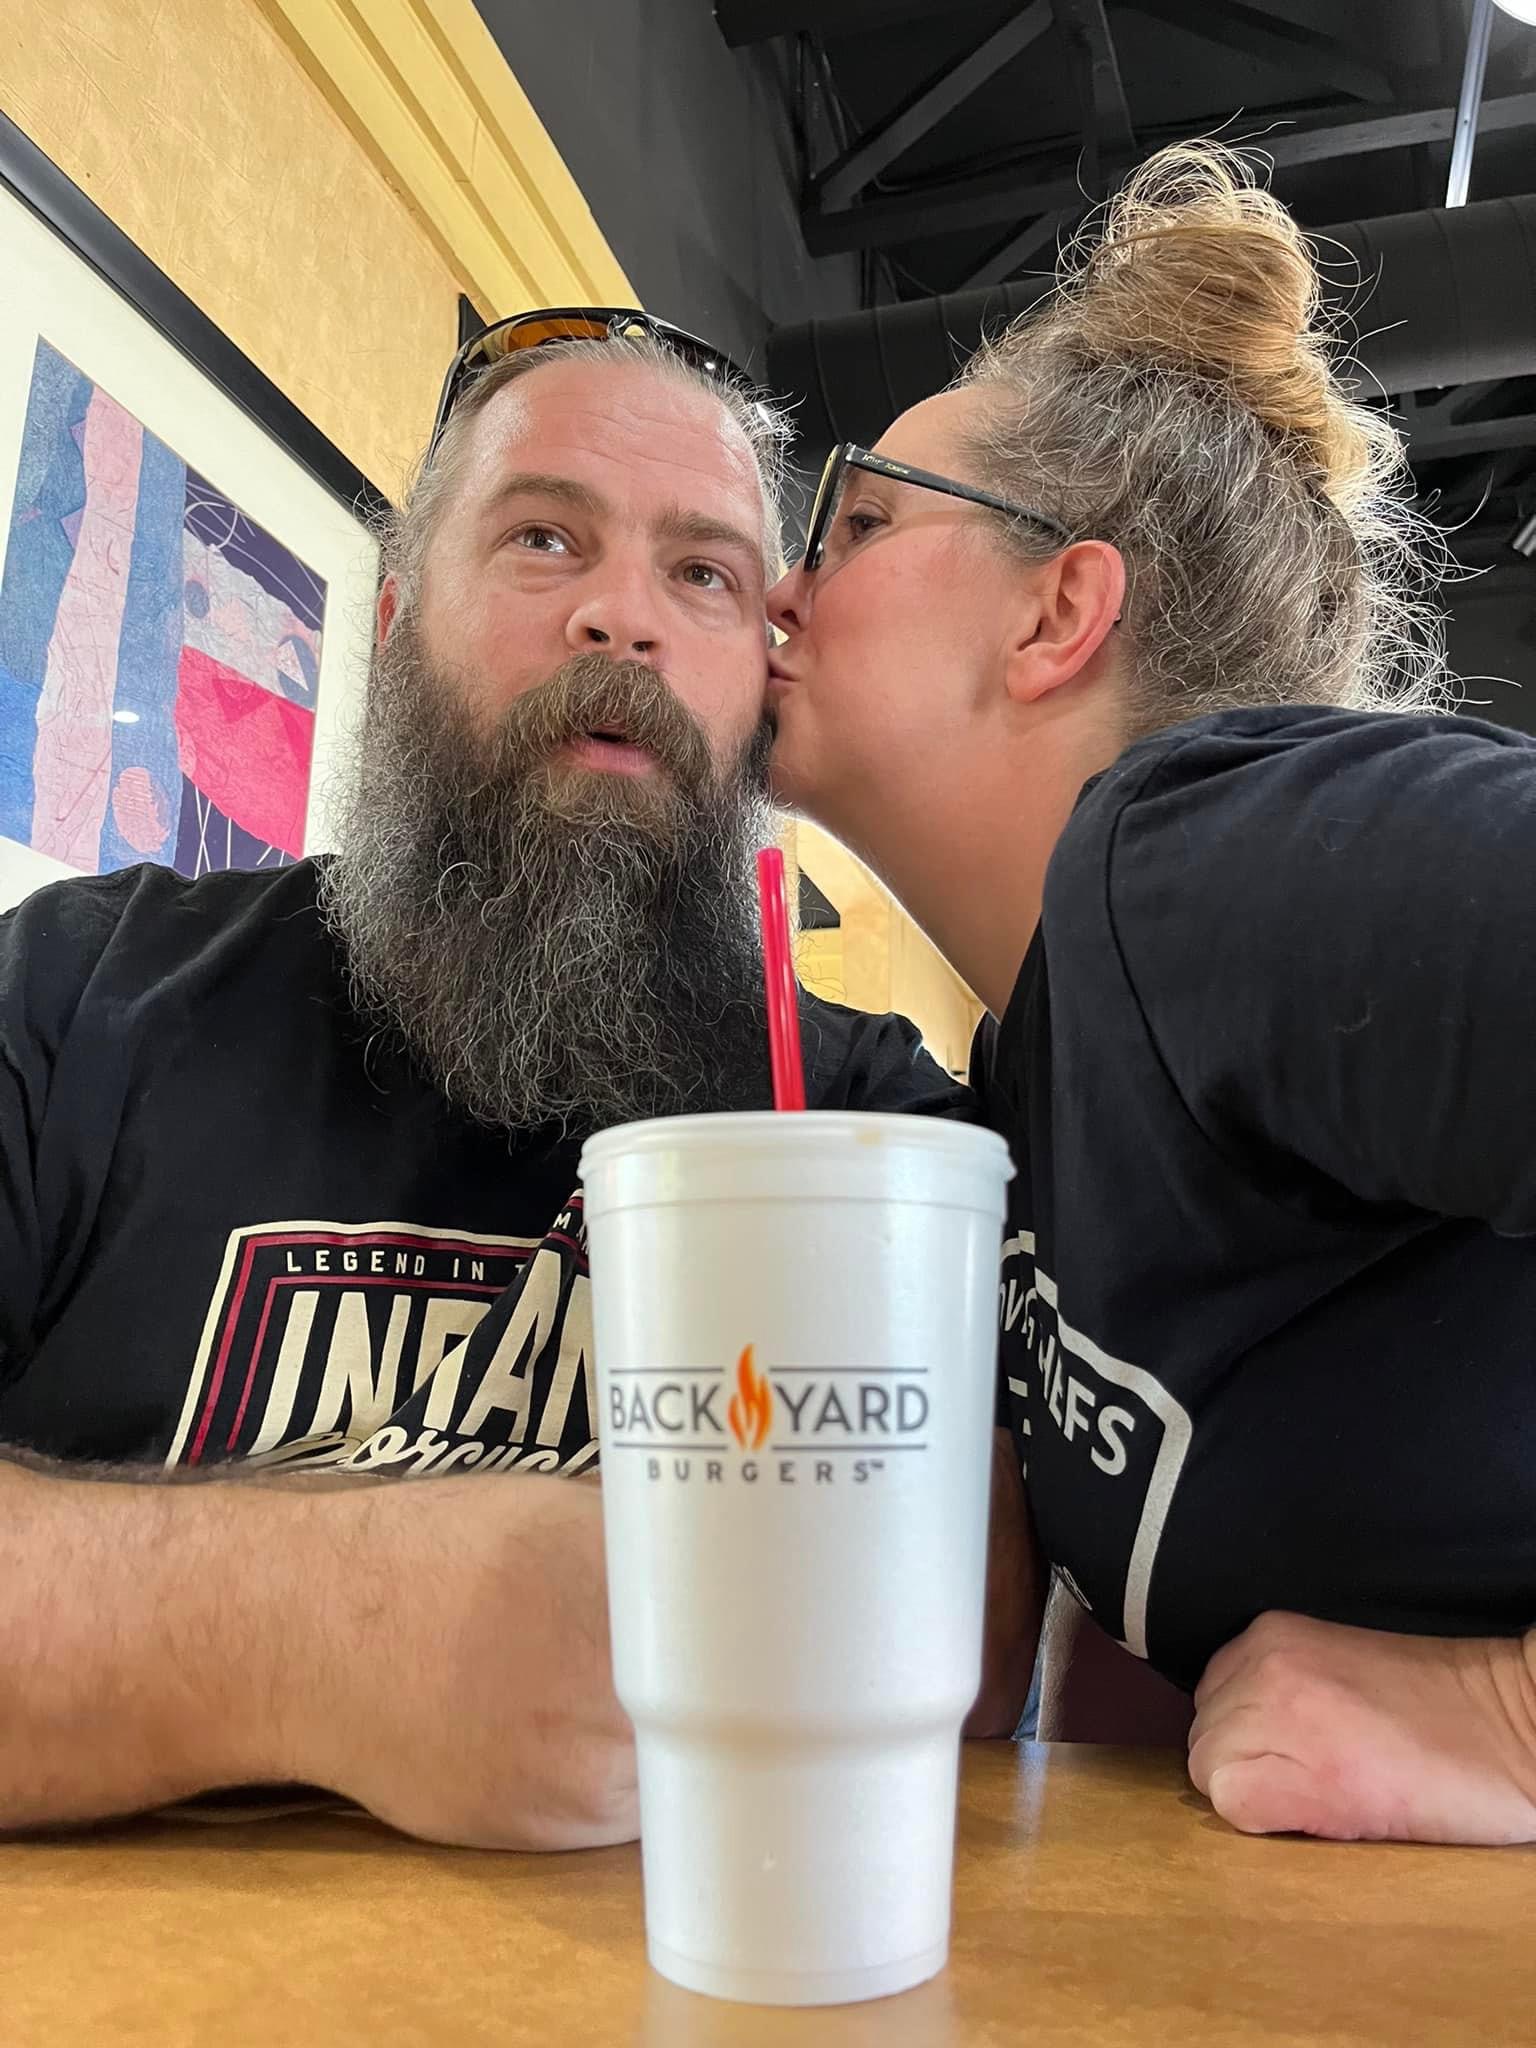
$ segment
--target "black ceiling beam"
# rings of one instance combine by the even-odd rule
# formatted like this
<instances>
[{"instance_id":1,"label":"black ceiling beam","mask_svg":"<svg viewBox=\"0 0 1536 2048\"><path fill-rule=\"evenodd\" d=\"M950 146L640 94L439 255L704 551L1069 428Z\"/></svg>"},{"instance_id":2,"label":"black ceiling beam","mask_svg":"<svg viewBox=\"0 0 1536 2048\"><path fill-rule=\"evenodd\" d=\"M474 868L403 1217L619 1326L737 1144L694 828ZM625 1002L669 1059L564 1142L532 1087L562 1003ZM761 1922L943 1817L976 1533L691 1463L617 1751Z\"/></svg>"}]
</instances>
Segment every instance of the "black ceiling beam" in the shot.
<instances>
[{"instance_id":1,"label":"black ceiling beam","mask_svg":"<svg viewBox=\"0 0 1536 2048\"><path fill-rule=\"evenodd\" d=\"M1480 388L1476 386L1461 386L1445 391L1436 399L1428 403L1421 402L1417 394L1404 394L1399 405L1402 428L1409 437L1425 433L1434 426L1454 423L1459 416L1459 409L1468 394Z\"/></svg>"},{"instance_id":2,"label":"black ceiling beam","mask_svg":"<svg viewBox=\"0 0 1536 2048\"><path fill-rule=\"evenodd\" d=\"M1076 216L1072 210L1064 209L1051 212L1032 222L1017 233L1012 233L992 249L982 261L951 288L956 292L987 287L1007 282L1019 273L1030 260L1055 241L1059 234Z\"/></svg>"},{"instance_id":3,"label":"black ceiling beam","mask_svg":"<svg viewBox=\"0 0 1536 2048\"><path fill-rule=\"evenodd\" d=\"M786 34L806 32L825 37L884 27L915 19L949 17L964 9L977 7L981 0L715 0L715 21L727 45L738 48Z\"/></svg>"},{"instance_id":4,"label":"black ceiling beam","mask_svg":"<svg viewBox=\"0 0 1536 2048\"><path fill-rule=\"evenodd\" d=\"M1136 12L1185 31L1202 40L1310 77L1315 82L1371 103L1390 104L1397 98L1394 84L1384 70L1362 58L1337 37L1301 26L1241 0L1226 0L1218 8L1203 0L1128 0Z\"/></svg>"},{"instance_id":5,"label":"black ceiling beam","mask_svg":"<svg viewBox=\"0 0 1536 2048\"><path fill-rule=\"evenodd\" d=\"M1083 203L1077 149L1068 160L1058 153L1009 170L944 182L905 193L866 200L856 207L835 213L807 212L802 223L806 245L812 255L840 253L866 247L896 245L928 236L1010 222Z\"/></svg>"},{"instance_id":6,"label":"black ceiling beam","mask_svg":"<svg viewBox=\"0 0 1536 2048\"><path fill-rule=\"evenodd\" d=\"M1415 463L1432 460L1493 453L1536 445L1536 412L1516 416L1467 422L1451 422L1441 425L1432 424L1411 430L1408 445L1409 460Z\"/></svg>"},{"instance_id":7,"label":"black ceiling beam","mask_svg":"<svg viewBox=\"0 0 1536 2048\"><path fill-rule=\"evenodd\" d=\"M1448 142L1453 137L1457 112L1454 106L1366 117L1265 134L1256 146L1280 168L1290 167L1402 147ZM1503 96L1483 103L1479 118L1479 135L1536 126L1536 96L1536 92Z\"/></svg>"},{"instance_id":8,"label":"black ceiling beam","mask_svg":"<svg viewBox=\"0 0 1536 2048\"><path fill-rule=\"evenodd\" d=\"M886 246L1028 218L1083 203L1076 145L1069 153L1059 149L1006 170L946 182L870 200L837 213L808 212L803 222L807 250L818 256L874 246ZM1279 169L1451 139L1457 115L1454 106L1409 112L1317 121L1306 126L1268 128L1255 144ZM1536 92L1485 100L1479 117L1479 134L1536 127ZM1144 150L1188 137L1188 126L1142 135Z\"/></svg>"},{"instance_id":9,"label":"black ceiling beam","mask_svg":"<svg viewBox=\"0 0 1536 2048\"><path fill-rule=\"evenodd\" d=\"M1054 25L1053 0L1032 0L964 55L925 82L906 102L852 145L814 181L813 195L827 210L849 205L866 185Z\"/></svg>"},{"instance_id":10,"label":"black ceiling beam","mask_svg":"<svg viewBox=\"0 0 1536 2048\"><path fill-rule=\"evenodd\" d=\"M1536 415L1529 411L1530 376L1519 376L1465 383L1445 390L1427 403L1421 393L1405 393L1399 401L1400 428L1407 443L1410 460L1422 462L1522 451L1536 445ZM1468 478L1485 478L1486 466L1474 463Z\"/></svg>"},{"instance_id":11,"label":"black ceiling beam","mask_svg":"<svg viewBox=\"0 0 1536 2048\"><path fill-rule=\"evenodd\" d=\"M1104 0L1055 0L1055 14L1064 32L1078 50L1087 72L1086 112L1092 117L1087 127L1095 158L1119 162L1127 160L1135 153L1136 140L1111 32L1108 24Z\"/></svg>"},{"instance_id":12,"label":"black ceiling beam","mask_svg":"<svg viewBox=\"0 0 1536 2048\"><path fill-rule=\"evenodd\" d=\"M1410 438L1432 428L1455 423L1479 422L1504 415L1509 416L1524 409L1517 401L1525 396L1528 378L1502 376L1489 381L1466 382L1440 391L1431 399L1421 392L1405 392L1398 403L1402 424Z\"/></svg>"}]
</instances>

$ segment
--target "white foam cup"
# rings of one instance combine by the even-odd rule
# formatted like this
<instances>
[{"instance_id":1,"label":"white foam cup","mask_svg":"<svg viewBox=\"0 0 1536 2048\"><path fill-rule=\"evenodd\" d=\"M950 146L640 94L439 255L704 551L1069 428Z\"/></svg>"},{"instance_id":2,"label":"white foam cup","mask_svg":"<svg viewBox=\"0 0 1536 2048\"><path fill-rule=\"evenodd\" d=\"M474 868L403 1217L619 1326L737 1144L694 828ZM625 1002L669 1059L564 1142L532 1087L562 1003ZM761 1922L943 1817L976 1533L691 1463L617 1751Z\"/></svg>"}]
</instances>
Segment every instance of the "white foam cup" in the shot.
<instances>
[{"instance_id":1,"label":"white foam cup","mask_svg":"<svg viewBox=\"0 0 1536 2048\"><path fill-rule=\"evenodd\" d=\"M1009 1161L1001 1139L976 1127L916 1116L819 1112L686 1117L618 1127L589 1140L582 1159L591 1264L615 1685L637 1735L647 1941L653 1967L682 1986L727 1998L793 2006L848 2001L898 1992L935 1974L947 1959L960 1728L979 1687L996 1346L998 1261Z\"/></svg>"}]
</instances>

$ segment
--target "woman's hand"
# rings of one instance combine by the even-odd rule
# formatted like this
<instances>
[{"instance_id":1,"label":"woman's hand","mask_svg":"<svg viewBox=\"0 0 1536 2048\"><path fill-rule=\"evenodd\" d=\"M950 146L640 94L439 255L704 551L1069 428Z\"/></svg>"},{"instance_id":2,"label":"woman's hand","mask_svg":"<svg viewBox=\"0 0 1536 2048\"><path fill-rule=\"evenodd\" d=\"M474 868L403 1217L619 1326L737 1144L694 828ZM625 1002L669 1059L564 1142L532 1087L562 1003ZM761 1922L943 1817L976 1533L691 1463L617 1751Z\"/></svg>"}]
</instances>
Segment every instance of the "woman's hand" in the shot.
<instances>
[{"instance_id":1,"label":"woman's hand","mask_svg":"<svg viewBox=\"0 0 1536 2048\"><path fill-rule=\"evenodd\" d=\"M1392 1840L1489 1845L1536 1841L1536 1630L1523 1640L1419 1638L1333 1624L1282 1613L1267 1613L1213 1658L1198 1689L1190 1746L1190 1777L1223 1818L1247 1834L1296 1832L1340 1840Z\"/></svg>"}]
</instances>

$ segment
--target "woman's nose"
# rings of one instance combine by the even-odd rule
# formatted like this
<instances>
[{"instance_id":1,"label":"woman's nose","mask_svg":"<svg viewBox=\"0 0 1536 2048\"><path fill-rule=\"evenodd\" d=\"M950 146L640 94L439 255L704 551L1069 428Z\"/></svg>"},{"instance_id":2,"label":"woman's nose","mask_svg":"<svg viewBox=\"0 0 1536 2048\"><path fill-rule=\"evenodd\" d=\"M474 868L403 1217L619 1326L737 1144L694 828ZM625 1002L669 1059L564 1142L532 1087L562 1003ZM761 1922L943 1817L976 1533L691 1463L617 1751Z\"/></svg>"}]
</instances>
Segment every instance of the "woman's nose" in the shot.
<instances>
[{"instance_id":1,"label":"woman's nose","mask_svg":"<svg viewBox=\"0 0 1536 2048\"><path fill-rule=\"evenodd\" d=\"M766 600L767 615L772 625L787 636L803 631L809 623L812 579L804 572L803 565L796 565L768 592Z\"/></svg>"}]
</instances>

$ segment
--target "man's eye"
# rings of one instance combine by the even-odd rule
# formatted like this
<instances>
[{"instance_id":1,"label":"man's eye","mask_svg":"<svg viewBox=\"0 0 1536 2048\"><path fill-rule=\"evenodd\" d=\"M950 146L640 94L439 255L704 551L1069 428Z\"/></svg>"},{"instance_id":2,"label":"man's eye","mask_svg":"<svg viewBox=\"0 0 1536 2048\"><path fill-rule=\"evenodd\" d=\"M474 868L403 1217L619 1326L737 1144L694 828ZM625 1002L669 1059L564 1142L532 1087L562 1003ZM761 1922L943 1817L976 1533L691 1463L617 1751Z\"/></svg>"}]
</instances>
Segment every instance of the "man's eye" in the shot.
<instances>
[{"instance_id":1,"label":"man's eye","mask_svg":"<svg viewBox=\"0 0 1536 2048\"><path fill-rule=\"evenodd\" d=\"M723 571L713 564L703 561L692 561L684 564L682 572L685 581L695 588L712 591L725 591L731 587Z\"/></svg>"},{"instance_id":2,"label":"man's eye","mask_svg":"<svg viewBox=\"0 0 1536 2048\"><path fill-rule=\"evenodd\" d=\"M569 553L569 544L565 536L556 529L546 525L530 524L515 530L509 538L514 546L532 552L547 554Z\"/></svg>"}]
</instances>

